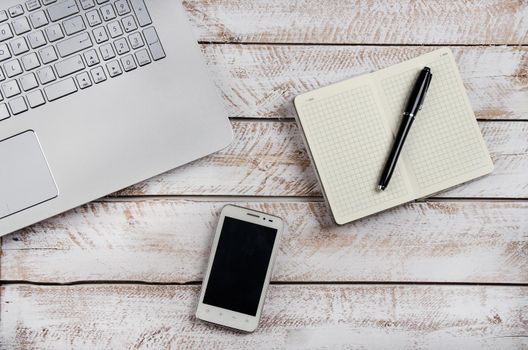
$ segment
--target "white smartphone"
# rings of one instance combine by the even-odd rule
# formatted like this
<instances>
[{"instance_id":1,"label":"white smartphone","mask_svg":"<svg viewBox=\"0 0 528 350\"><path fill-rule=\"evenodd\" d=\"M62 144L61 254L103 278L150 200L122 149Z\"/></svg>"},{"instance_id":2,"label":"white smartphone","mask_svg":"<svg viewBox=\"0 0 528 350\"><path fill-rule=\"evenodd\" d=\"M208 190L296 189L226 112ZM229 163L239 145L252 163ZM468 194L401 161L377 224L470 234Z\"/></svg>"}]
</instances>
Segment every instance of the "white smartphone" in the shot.
<instances>
[{"instance_id":1,"label":"white smartphone","mask_svg":"<svg viewBox=\"0 0 528 350\"><path fill-rule=\"evenodd\" d=\"M252 332L257 328L270 279L279 241L283 231L283 222L281 218L260 212L227 204L222 210L216 231L196 313L196 318L243 331Z\"/></svg>"}]
</instances>

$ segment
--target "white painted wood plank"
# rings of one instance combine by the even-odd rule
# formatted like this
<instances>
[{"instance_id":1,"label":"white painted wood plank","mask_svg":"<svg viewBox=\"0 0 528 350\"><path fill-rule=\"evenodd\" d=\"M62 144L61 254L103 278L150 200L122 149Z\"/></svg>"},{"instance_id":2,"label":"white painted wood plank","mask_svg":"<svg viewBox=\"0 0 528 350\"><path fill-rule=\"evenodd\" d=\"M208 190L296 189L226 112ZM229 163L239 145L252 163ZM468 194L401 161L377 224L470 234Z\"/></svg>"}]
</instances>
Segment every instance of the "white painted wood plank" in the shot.
<instances>
[{"instance_id":1,"label":"white painted wood plank","mask_svg":"<svg viewBox=\"0 0 528 350\"><path fill-rule=\"evenodd\" d=\"M528 202L435 202L410 204L343 226L334 225L324 202L237 202L236 204L275 214L283 217L288 227L281 241L273 281L375 281L509 283L528 283ZM140 201L92 203L3 238L0 280L26 280L38 282L61 282L107 280L165 282L201 281L209 253L212 236L220 210L227 203L183 200L145 200Z\"/></svg>"},{"instance_id":2,"label":"white painted wood plank","mask_svg":"<svg viewBox=\"0 0 528 350\"><path fill-rule=\"evenodd\" d=\"M309 43L339 43L426 44L528 44L528 7L525 1L516 0L460 1L448 3L447 7L445 1L426 0L418 1L406 0L395 2L379 0L357 1L329 0L325 1L311 0L284 1L278 0L256 1L211 0L184 0L184 5L190 15L199 39L205 41L238 42Z\"/></svg>"},{"instance_id":3,"label":"white painted wood plank","mask_svg":"<svg viewBox=\"0 0 528 350\"><path fill-rule=\"evenodd\" d=\"M212 195L285 196L320 196L321 192L311 163L306 153L300 132L295 122L249 122L233 121L235 138L232 144L224 150L185 166L153 178L122 191L118 195L136 196L145 195ZM495 164L495 168L492 174L437 195L439 197L528 198L528 122L480 122L479 124Z\"/></svg>"},{"instance_id":4,"label":"white painted wood plank","mask_svg":"<svg viewBox=\"0 0 528 350\"><path fill-rule=\"evenodd\" d=\"M265 117L290 118L294 116L292 100L296 95L336 82L393 65L436 49L438 47L328 46L282 45L203 45L202 48L212 75L223 96L226 109L230 117ZM502 47L456 47L452 48L470 99L477 117L487 119L528 119L528 47Z\"/></svg>"},{"instance_id":5,"label":"white painted wood plank","mask_svg":"<svg viewBox=\"0 0 528 350\"><path fill-rule=\"evenodd\" d=\"M377 286L331 285L271 286L263 312L260 328L252 334L244 334L204 323L194 318L199 286L89 285L66 287L49 287L22 285L10 285L2 288L1 320L0 329L3 339L1 348L60 349L64 348L87 349L209 349L213 348L232 349L372 349L519 349L528 347L528 287L455 286Z\"/></svg>"}]
</instances>

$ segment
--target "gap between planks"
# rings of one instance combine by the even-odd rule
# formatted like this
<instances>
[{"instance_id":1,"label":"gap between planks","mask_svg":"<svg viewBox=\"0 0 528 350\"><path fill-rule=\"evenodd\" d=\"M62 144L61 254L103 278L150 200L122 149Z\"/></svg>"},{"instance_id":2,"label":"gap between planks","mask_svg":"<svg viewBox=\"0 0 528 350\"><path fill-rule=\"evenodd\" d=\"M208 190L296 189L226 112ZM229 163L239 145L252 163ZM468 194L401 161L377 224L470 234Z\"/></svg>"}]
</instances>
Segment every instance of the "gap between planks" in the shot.
<instances>
[{"instance_id":1,"label":"gap between planks","mask_svg":"<svg viewBox=\"0 0 528 350\"><path fill-rule=\"evenodd\" d=\"M502 287L528 287L528 283L488 282L462 282L406 281L271 281L269 285L316 285L358 285L367 286L371 285L392 286L479 286ZM41 282L22 280L0 280L0 286L15 285L48 286L60 286L97 285L122 285L171 286L191 286L202 285L202 281L174 282L175 281L163 282L153 282L137 280L92 280L64 282Z\"/></svg>"},{"instance_id":2,"label":"gap between planks","mask_svg":"<svg viewBox=\"0 0 528 350\"><path fill-rule=\"evenodd\" d=\"M285 203L325 202L324 196L247 196L235 195L231 196L221 195L152 195L113 195L92 201L93 203L114 202L133 202L151 200L185 200L199 202L268 202L272 203L275 202ZM473 198L461 197L436 197L432 197L417 199L407 203L443 202L528 202L528 198L513 198L491 197L478 197Z\"/></svg>"},{"instance_id":3,"label":"gap between planks","mask_svg":"<svg viewBox=\"0 0 528 350\"><path fill-rule=\"evenodd\" d=\"M433 47L447 47L445 46L454 47L527 47L528 44L502 43L484 44L480 43L472 44L450 43L440 44L430 44L426 43L420 44L390 43L391 44L369 43L334 43L314 42L310 43L294 42L274 42L252 41L244 41L240 42L234 41L210 41L198 40L197 43L201 45L239 45L243 46L252 45L259 46L257 45L268 46L322 46L351 47L359 47L363 46L370 47L422 47L426 46Z\"/></svg>"},{"instance_id":4,"label":"gap between planks","mask_svg":"<svg viewBox=\"0 0 528 350\"><path fill-rule=\"evenodd\" d=\"M297 123L295 118L291 117L268 117L264 118L260 117L229 117L230 122L242 122L246 123L259 122L276 122L293 123ZM528 122L528 119L509 119L487 118L476 118L477 122L495 122L499 123L514 122Z\"/></svg>"}]
</instances>

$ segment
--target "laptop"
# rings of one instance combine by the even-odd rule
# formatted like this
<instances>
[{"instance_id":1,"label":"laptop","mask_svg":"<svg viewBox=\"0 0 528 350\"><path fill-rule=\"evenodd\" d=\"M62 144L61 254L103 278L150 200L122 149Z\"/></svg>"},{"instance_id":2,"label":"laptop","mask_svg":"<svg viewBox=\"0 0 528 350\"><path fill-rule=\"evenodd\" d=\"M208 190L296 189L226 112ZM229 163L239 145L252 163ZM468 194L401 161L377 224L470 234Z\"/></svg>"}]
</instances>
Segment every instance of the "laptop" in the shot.
<instances>
[{"instance_id":1,"label":"laptop","mask_svg":"<svg viewBox=\"0 0 528 350\"><path fill-rule=\"evenodd\" d=\"M0 0L0 236L17 230L219 150L229 144L232 138L232 131L218 92L210 80L199 49L179 0L30 0L26 1Z\"/></svg>"}]
</instances>

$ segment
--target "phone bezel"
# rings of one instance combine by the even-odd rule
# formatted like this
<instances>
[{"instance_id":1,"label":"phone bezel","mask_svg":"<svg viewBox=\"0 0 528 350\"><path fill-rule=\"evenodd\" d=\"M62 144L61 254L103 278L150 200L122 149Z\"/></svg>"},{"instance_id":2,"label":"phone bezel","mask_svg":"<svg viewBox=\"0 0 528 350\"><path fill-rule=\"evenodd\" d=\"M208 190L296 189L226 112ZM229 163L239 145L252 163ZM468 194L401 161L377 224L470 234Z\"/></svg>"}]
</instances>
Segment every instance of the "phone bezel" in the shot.
<instances>
[{"instance_id":1,"label":"phone bezel","mask_svg":"<svg viewBox=\"0 0 528 350\"><path fill-rule=\"evenodd\" d=\"M279 242L283 232L284 227L283 220L276 216L254 210L231 205L226 205L222 210L214 237L204 280L201 289L200 296L196 313L196 317L202 320L232 328L248 332L252 332L257 328L261 314L264 300L266 296L274 264ZM213 261L216 253L220 235L224 222L225 216L271 228L277 229L277 233L272 250L272 252L258 306L256 315L253 316L214 306L203 303L204 294L208 283Z\"/></svg>"}]
</instances>

